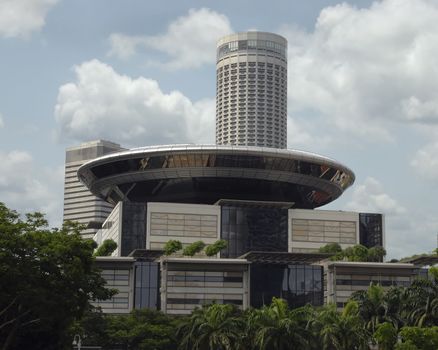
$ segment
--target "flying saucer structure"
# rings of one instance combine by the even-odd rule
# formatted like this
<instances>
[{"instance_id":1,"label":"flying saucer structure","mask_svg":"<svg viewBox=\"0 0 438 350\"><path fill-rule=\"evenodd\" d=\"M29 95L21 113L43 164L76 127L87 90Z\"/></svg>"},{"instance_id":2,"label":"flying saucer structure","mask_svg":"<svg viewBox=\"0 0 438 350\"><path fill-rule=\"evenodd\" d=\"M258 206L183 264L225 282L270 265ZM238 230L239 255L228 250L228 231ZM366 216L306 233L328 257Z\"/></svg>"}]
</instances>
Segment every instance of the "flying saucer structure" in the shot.
<instances>
[{"instance_id":1,"label":"flying saucer structure","mask_svg":"<svg viewBox=\"0 0 438 350\"><path fill-rule=\"evenodd\" d=\"M212 204L222 199L286 202L292 203L294 208L315 208L336 200L354 181L354 174L350 169L331 159L311 153L301 151L258 147L214 145L172 145L139 148L115 153L95 159L81 166L78 171L79 178L95 195L113 204L125 200L136 202L172 202Z\"/></svg>"}]
</instances>

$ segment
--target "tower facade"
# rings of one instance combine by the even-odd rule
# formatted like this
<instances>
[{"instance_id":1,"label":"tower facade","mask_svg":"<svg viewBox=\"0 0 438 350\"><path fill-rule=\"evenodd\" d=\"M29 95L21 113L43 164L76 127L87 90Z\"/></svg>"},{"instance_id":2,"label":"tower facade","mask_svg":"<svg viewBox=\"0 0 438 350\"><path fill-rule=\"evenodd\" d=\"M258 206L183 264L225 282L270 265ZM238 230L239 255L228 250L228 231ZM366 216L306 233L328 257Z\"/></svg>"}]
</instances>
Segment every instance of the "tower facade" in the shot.
<instances>
[{"instance_id":1,"label":"tower facade","mask_svg":"<svg viewBox=\"0 0 438 350\"><path fill-rule=\"evenodd\" d=\"M217 80L216 103L216 145L233 145L256 146L276 148L287 148L287 40L281 36L275 34L263 32L246 32L229 35L220 39L217 44L217 63L216 68Z\"/></svg>"},{"instance_id":2,"label":"tower facade","mask_svg":"<svg viewBox=\"0 0 438 350\"><path fill-rule=\"evenodd\" d=\"M71 147L66 150L64 190L64 203L63 220L75 221L85 225L86 229L80 233L85 238L93 238L94 234L100 229L102 224L113 209L113 205L108 203L92 194L79 180L77 175L77 171L79 167L88 161L107 154L123 150L123 148L118 144L107 141L100 140L83 143L76 147Z\"/></svg>"}]
</instances>

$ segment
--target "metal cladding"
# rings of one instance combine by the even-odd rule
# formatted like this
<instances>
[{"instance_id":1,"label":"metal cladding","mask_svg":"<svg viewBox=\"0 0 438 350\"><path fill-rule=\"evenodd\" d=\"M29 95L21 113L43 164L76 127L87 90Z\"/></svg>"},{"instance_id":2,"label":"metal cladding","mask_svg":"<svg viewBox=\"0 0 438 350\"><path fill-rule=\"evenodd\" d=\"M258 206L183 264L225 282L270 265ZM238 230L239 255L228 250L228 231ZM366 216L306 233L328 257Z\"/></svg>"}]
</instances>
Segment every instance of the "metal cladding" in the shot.
<instances>
[{"instance_id":1,"label":"metal cladding","mask_svg":"<svg viewBox=\"0 0 438 350\"><path fill-rule=\"evenodd\" d=\"M341 195L354 181L353 171L331 159L301 151L255 147L202 145L170 145L139 148L107 155L88 162L79 168L78 175L81 181L96 195L114 204L122 199L137 202L147 202L151 201L212 204L221 199L226 199L293 202L295 208L314 208L329 203Z\"/></svg>"}]
</instances>

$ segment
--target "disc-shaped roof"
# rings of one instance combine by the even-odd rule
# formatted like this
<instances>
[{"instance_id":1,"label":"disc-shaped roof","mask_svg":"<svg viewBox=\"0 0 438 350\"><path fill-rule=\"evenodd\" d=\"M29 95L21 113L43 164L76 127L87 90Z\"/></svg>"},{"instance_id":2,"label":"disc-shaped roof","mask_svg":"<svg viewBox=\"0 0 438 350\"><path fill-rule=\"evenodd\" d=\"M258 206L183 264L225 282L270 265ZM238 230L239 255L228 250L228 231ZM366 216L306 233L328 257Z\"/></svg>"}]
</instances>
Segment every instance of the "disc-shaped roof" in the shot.
<instances>
[{"instance_id":1,"label":"disc-shaped roof","mask_svg":"<svg viewBox=\"0 0 438 350\"><path fill-rule=\"evenodd\" d=\"M354 181L354 172L332 159L304 151L256 147L205 145L170 145L138 148L110 154L90 161L81 166L78 171L79 178L94 194L110 202L125 200L140 202L158 201L166 202L205 203L211 204L223 199L294 202L296 207L312 208L327 204L340 196Z\"/></svg>"}]
</instances>

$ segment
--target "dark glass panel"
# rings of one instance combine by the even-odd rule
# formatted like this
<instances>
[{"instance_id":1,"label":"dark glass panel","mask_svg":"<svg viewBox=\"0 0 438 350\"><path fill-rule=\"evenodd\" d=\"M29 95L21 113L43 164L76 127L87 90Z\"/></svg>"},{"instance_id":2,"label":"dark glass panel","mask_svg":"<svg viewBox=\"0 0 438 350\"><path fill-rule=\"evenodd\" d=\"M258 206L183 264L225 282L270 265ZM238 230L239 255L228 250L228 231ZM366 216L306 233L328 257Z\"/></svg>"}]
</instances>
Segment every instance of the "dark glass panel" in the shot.
<instances>
[{"instance_id":1,"label":"dark glass panel","mask_svg":"<svg viewBox=\"0 0 438 350\"><path fill-rule=\"evenodd\" d=\"M135 287L134 302L135 308L140 309L142 308L159 309L159 264L155 262L135 262Z\"/></svg>"},{"instance_id":2,"label":"dark glass panel","mask_svg":"<svg viewBox=\"0 0 438 350\"><path fill-rule=\"evenodd\" d=\"M259 307L265 304L269 304L273 297L280 297L286 300L291 308L295 308L309 303L318 306L323 304L323 292L321 288L322 282L322 267L318 266L290 265L261 265L253 264L251 268L250 295L250 302L252 307Z\"/></svg>"},{"instance_id":3,"label":"dark glass panel","mask_svg":"<svg viewBox=\"0 0 438 350\"><path fill-rule=\"evenodd\" d=\"M249 251L287 251L287 210L276 208L258 208L241 206L237 207L233 206L222 206L222 218L221 237L228 241L228 248L221 253L222 257L235 258Z\"/></svg>"},{"instance_id":4,"label":"dark glass panel","mask_svg":"<svg viewBox=\"0 0 438 350\"><path fill-rule=\"evenodd\" d=\"M146 221L147 215L146 210L147 207L145 203L141 203L123 202L122 207L123 212L122 219L121 248L120 246L121 256L127 256L135 249L145 249L146 245Z\"/></svg>"},{"instance_id":5,"label":"dark glass panel","mask_svg":"<svg viewBox=\"0 0 438 350\"><path fill-rule=\"evenodd\" d=\"M383 235L382 214L364 213L360 213L359 216L360 227L359 231L360 235L360 243L368 248L376 246L383 246Z\"/></svg>"}]
</instances>

